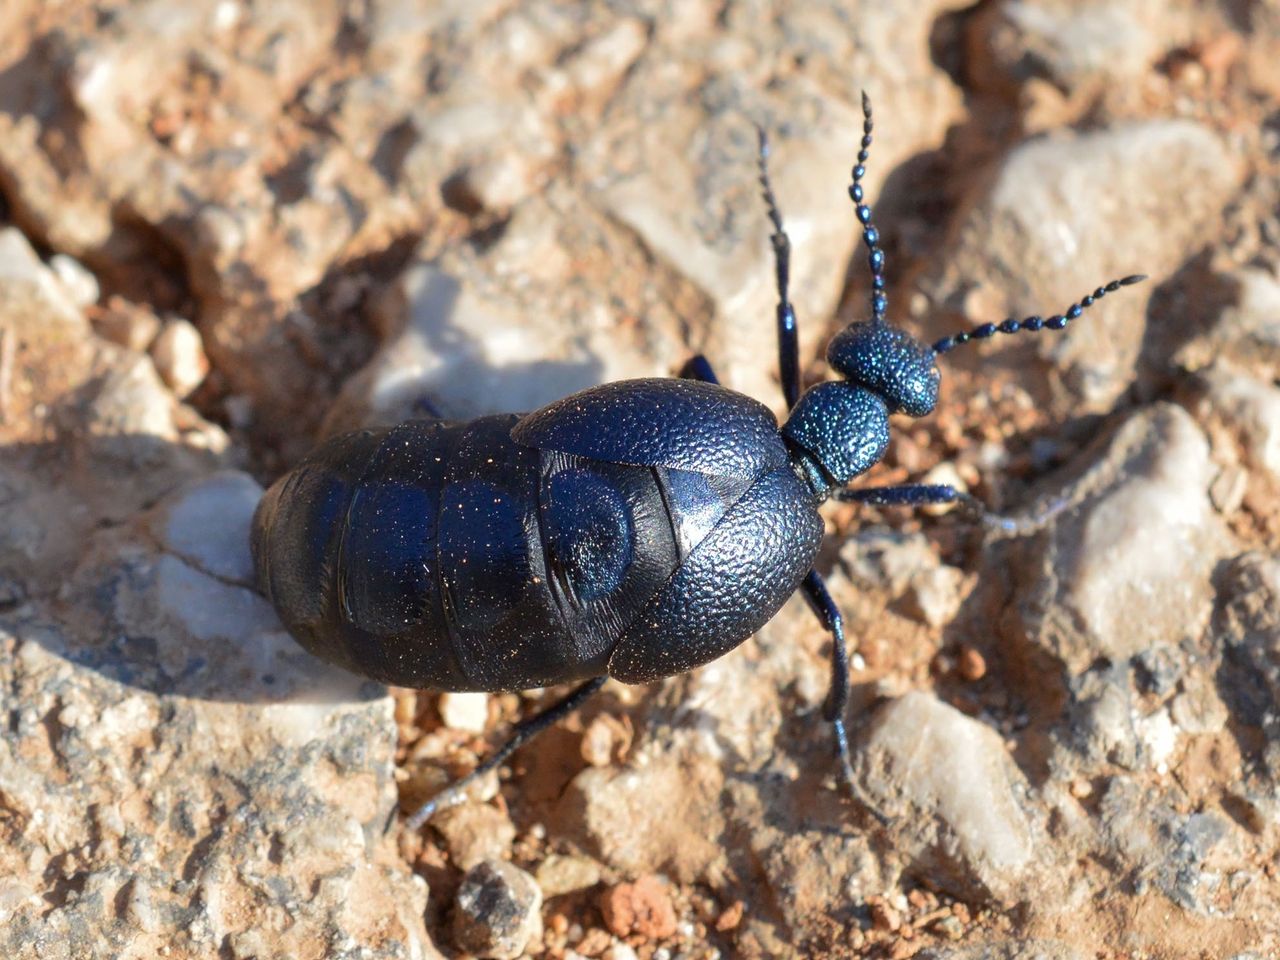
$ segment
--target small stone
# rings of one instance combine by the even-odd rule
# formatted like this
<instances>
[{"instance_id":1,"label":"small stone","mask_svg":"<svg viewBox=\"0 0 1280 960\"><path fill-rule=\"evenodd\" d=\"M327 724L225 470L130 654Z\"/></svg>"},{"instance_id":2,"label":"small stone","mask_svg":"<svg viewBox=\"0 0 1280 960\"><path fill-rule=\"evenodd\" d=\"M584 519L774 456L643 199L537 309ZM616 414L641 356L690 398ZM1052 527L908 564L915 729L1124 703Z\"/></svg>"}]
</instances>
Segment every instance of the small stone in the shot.
<instances>
[{"instance_id":1,"label":"small stone","mask_svg":"<svg viewBox=\"0 0 1280 960\"><path fill-rule=\"evenodd\" d=\"M964 926L956 916L948 915L940 918L931 925L932 929L939 934L951 940L959 940L964 934Z\"/></svg>"},{"instance_id":2,"label":"small stone","mask_svg":"<svg viewBox=\"0 0 1280 960\"><path fill-rule=\"evenodd\" d=\"M575 951L585 957L596 957L601 955L610 945L613 941L612 934L600 928L590 928L575 946Z\"/></svg>"},{"instance_id":3,"label":"small stone","mask_svg":"<svg viewBox=\"0 0 1280 960\"><path fill-rule=\"evenodd\" d=\"M1003 87L1014 88L1040 77L1068 95L1109 84L1135 84L1164 48L1159 30L1138 2L1124 2L1085 6L1042 0L1038 2L1012 2L984 9L971 26L976 60L973 81L982 88Z\"/></svg>"},{"instance_id":4,"label":"small stone","mask_svg":"<svg viewBox=\"0 0 1280 960\"><path fill-rule=\"evenodd\" d=\"M175 441L179 435L174 416L174 401L159 378L153 365L144 357L135 357L108 374L101 380L86 412L84 423L87 433L97 440L96 447L104 452L111 451L123 459L136 456L136 437L141 434Z\"/></svg>"},{"instance_id":5,"label":"small stone","mask_svg":"<svg viewBox=\"0 0 1280 960\"><path fill-rule=\"evenodd\" d=\"M485 732L488 720L488 694L481 692L447 692L440 695L438 708L442 721L449 729L478 734Z\"/></svg>"},{"instance_id":6,"label":"small stone","mask_svg":"<svg viewBox=\"0 0 1280 960\"><path fill-rule=\"evenodd\" d=\"M529 193L532 187L532 172L526 159L511 153L505 153L497 156L480 160L468 167L446 183L445 192L450 205L469 213L484 211L501 213L507 211Z\"/></svg>"},{"instance_id":7,"label":"small stone","mask_svg":"<svg viewBox=\"0 0 1280 960\"><path fill-rule=\"evenodd\" d=\"M1183 667L1177 652L1169 646L1161 645L1152 647L1141 652L1133 658L1134 679L1140 691L1162 697L1173 691L1182 675Z\"/></svg>"},{"instance_id":8,"label":"small stone","mask_svg":"<svg viewBox=\"0 0 1280 960\"><path fill-rule=\"evenodd\" d=\"M840 559L850 578L884 590L894 597L902 596L921 572L938 567L938 557L923 535L905 534L880 528L873 528L859 531L847 540L840 550Z\"/></svg>"},{"instance_id":9,"label":"small stone","mask_svg":"<svg viewBox=\"0 0 1280 960\"><path fill-rule=\"evenodd\" d=\"M49 267L59 279L73 302L83 308L96 303L100 295L100 288L96 277L78 261L68 255L60 253L50 257Z\"/></svg>"},{"instance_id":10,"label":"small stone","mask_svg":"<svg viewBox=\"0 0 1280 960\"><path fill-rule=\"evenodd\" d=\"M724 786L724 765L721 757L710 757L701 752L665 750L645 756L646 763L619 768L611 767L587 767L572 780L560 805L560 818L573 826L575 838L604 864L629 876L662 871L682 878L699 876L719 861L724 852L720 838L725 826L718 798Z\"/></svg>"},{"instance_id":11,"label":"small stone","mask_svg":"<svg viewBox=\"0 0 1280 960\"><path fill-rule=\"evenodd\" d=\"M1211 501L1219 513L1226 515L1234 513L1242 504L1247 491L1249 475L1247 470L1237 464L1223 468L1210 486L1209 493Z\"/></svg>"},{"instance_id":12,"label":"small stone","mask_svg":"<svg viewBox=\"0 0 1280 960\"><path fill-rule=\"evenodd\" d=\"M655 875L644 875L632 883L624 883L608 889L601 898L601 908L606 924L615 935L624 938L633 934L652 940L661 940L672 936L676 931L677 920L667 885Z\"/></svg>"},{"instance_id":13,"label":"small stone","mask_svg":"<svg viewBox=\"0 0 1280 960\"><path fill-rule=\"evenodd\" d=\"M899 930L902 922L899 913L883 899L877 898L869 902L868 906L872 922L876 929L884 931L895 932Z\"/></svg>"},{"instance_id":14,"label":"small stone","mask_svg":"<svg viewBox=\"0 0 1280 960\"><path fill-rule=\"evenodd\" d=\"M948 485L962 493L969 493L969 486L955 462L948 460L937 464L933 467L922 477L921 482L932 485ZM942 516L956 509L956 503L942 503L923 506L922 512L930 516Z\"/></svg>"},{"instance_id":15,"label":"small stone","mask_svg":"<svg viewBox=\"0 0 1280 960\"><path fill-rule=\"evenodd\" d=\"M545 897L550 898L588 888L598 883L601 875L600 865L594 860L581 856L550 854L537 868L536 879Z\"/></svg>"},{"instance_id":16,"label":"small stone","mask_svg":"<svg viewBox=\"0 0 1280 960\"><path fill-rule=\"evenodd\" d=\"M496 807L481 803L469 803L443 811L434 819L433 824L444 836L453 863L465 872L483 862L508 858L517 830L506 813Z\"/></svg>"},{"instance_id":17,"label":"small stone","mask_svg":"<svg viewBox=\"0 0 1280 960\"><path fill-rule=\"evenodd\" d=\"M1270 383L1257 379L1224 363L1219 363L1200 373L1206 393L1200 411L1203 419L1207 416L1221 421L1239 440L1247 464L1263 476L1269 476L1273 482L1280 481L1280 390Z\"/></svg>"},{"instance_id":18,"label":"small stone","mask_svg":"<svg viewBox=\"0 0 1280 960\"><path fill-rule=\"evenodd\" d=\"M625 943L616 943L606 950L602 956L606 960L638 960L638 955L633 947Z\"/></svg>"},{"instance_id":19,"label":"small stone","mask_svg":"<svg viewBox=\"0 0 1280 960\"><path fill-rule=\"evenodd\" d=\"M961 651L957 665L957 669L961 677L968 682L974 682L985 676L987 671L986 661L978 650L972 647L966 646Z\"/></svg>"},{"instance_id":20,"label":"small stone","mask_svg":"<svg viewBox=\"0 0 1280 960\"><path fill-rule=\"evenodd\" d=\"M1215 472L1206 437L1184 408L1158 403L1129 418L1107 441L1100 458L1063 496L1081 505L1060 515L1048 535L1027 546L1035 555L1012 566L1015 599L1012 610L1024 636L1056 658L1074 675L1087 671L1101 658L1118 665L1155 647L1175 647L1206 624L1212 610L1213 569L1235 546L1209 501L1208 490Z\"/></svg>"},{"instance_id":21,"label":"small stone","mask_svg":"<svg viewBox=\"0 0 1280 960\"><path fill-rule=\"evenodd\" d=\"M490 960L513 960L523 955L530 941L541 935L541 915L542 894L533 877L506 861L487 861L473 867L464 877L456 898L454 916L454 932L458 948Z\"/></svg>"},{"instance_id":22,"label":"small stone","mask_svg":"<svg viewBox=\"0 0 1280 960\"><path fill-rule=\"evenodd\" d=\"M111 296L103 308L91 312L94 330L105 339L139 353L147 350L162 328L162 322L150 309L130 302L118 296Z\"/></svg>"},{"instance_id":23,"label":"small stone","mask_svg":"<svg viewBox=\"0 0 1280 960\"><path fill-rule=\"evenodd\" d=\"M1162 709L1148 716L1138 718L1134 720L1134 728L1143 750L1142 755L1147 765L1161 775L1167 772L1169 761L1177 746L1179 730L1172 721L1168 710Z\"/></svg>"},{"instance_id":24,"label":"small stone","mask_svg":"<svg viewBox=\"0 0 1280 960\"><path fill-rule=\"evenodd\" d=\"M620 719L611 714L603 713L593 719L584 732L580 749L583 759L593 767L605 767L622 760L630 747L633 735L633 731L627 718Z\"/></svg>"},{"instance_id":25,"label":"small stone","mask_svg":"<svg viewBox=\"0 0 1280 960\"><path fill-rule=\"evenodd\" d=\"M188 321L180 318L172 318L166 322L150 347L151 356L161 377L179 398L186 398L202 383L209 370L209 361L205 353L202 338L197 328Z\"/></svg>"},{"instance_id":26,"label":"small stone","mask_svg":"<svg viewBox=\"0 0 1280 960\"><path fill-rule=\"evenodd\" d=\"M715 923L716 929L721 932L726 932L736 929L742 921L745 911L745 902L741 900L736 900L722 911Z\"/></svg>"},{"instance_id":27,"label":"small stone","mask_svg":"<svg viewBox=\"0 0 1280 960\"><path fill-rule=\"evenodd\" d=\"M929 626L940 627L952 621L959 610L963 597L962 588L965 578L964 572L952 566L940 565L923 571L917 576L912 578L904 599L907 610L913 616Z\"/></svg>"}]
</instances>

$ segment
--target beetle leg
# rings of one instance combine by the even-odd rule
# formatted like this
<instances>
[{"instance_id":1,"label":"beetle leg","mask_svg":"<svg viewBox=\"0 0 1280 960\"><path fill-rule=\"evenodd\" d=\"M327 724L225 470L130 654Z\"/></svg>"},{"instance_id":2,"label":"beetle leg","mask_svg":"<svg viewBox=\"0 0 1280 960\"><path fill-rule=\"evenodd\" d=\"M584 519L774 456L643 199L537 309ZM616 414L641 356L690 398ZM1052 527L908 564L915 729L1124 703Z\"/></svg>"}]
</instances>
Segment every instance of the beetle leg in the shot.
<instances>
[{"instance_id":1,"label":"beetle leg","mask_svg":"<svg viewBox=\"0 0 1280 960\"><path fill-rule=\"evenodd\" d=\"M541 712L515 725L510 738L488 758L471 772L448 786L407 818L405 827L412 832L418 830L440 810L456 805L461 802L468 787L507 760L518 748L536 735L574 711L603 686L607 678L602 676L587 681L576 687L564 697Z\"/></svg>"},{"instance_id":2,"label":"beetle leg","mask_svg":"<svg viewBox=\"0 0 1280 960\"><path fill-rule=\"evenodd\" d=\"M844 720L850 688L849 667L842 617L821 576L812 568L802 583L801 588L811 607L832 637L832 652L831 656L832 676L830 688L823 710L824 718L833 725L837 755L840 765L840 775L851 798L867 810L884 825L888 820L865 799L855 782L847 733Z\"/></svg>"},{"instance_id":3,"label":"beetle leg","mask_svg":"<svg viewBox=\"0 0 1280 960\"><path fill-rule=\"evenodd\" d=\"M779 373L787 409L794 407L800 395L800 377L798 351L798 334L796 317L788 295L791 247L771 184L768 169L770 147L766 132L762 127L757 127L758 149L759 181L767 208L767 214L773 229L770 239L774 257L778 300L776 316L779 356Z\"/></svg>"},{"instance_id":4,"label":"beetle leg","mask_svg":"<svg viewBox=\"0 0 1280 960\"><path fill-rule=\"evenodd\" d=\"M419 394L414 400L412 407L412 411L415 418L422 419L430 419L441 420L443 418L438 408L432 399L428 396L424 394Z\"/></svg>"},{"instance_id":5,"label":"beetle leg","mask_svg":"<svg viewBox=\"0 0 1280 960\"><path fill-rule=\"evenodd\" d=\"M703 354L697 354L690 358L681 369L680 378L700 381L719 385L720 382L709 362Z\"/></svg>"},{"instance_id":6,"label":"beetle leg","mask_svg":"<svg viewBox=\"0 0 1280 960\"><path fill-rule=\"evenodd\" d=\"M992 512L978 499L949 485L913 484L901 485L835 491L833 497L839 501L865 503L878 506L921 506L954 503L989 530L1007 536L1024 536L1032 534L1046 527L1051 520L1070 505L1063 498L1054 498L1029 513L1017 515L1005 515Z\"/></svg>"}]
</instances>

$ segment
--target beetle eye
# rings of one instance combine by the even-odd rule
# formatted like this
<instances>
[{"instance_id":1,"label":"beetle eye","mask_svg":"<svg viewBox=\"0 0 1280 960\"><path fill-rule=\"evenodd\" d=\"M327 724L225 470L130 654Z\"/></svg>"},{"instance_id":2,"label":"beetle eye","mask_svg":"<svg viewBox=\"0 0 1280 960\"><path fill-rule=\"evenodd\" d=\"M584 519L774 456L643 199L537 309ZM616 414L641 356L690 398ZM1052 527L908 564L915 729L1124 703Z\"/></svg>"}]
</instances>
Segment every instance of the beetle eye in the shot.
<instances>
[{"instance_id":1,"label":"beetle eye","mask_svg":"<svg viewBox=\"0 0 1280 960\"><path fill-rule=\"evenodd\" d=\"M884 323L859 322L850 325L832 340L827 352L828 364L851 382L872 391L884 399L892 412L902 412L916 418L931 413L936 404L940 377L932 350L902 330Z\"/></svg>"}]
</instances>

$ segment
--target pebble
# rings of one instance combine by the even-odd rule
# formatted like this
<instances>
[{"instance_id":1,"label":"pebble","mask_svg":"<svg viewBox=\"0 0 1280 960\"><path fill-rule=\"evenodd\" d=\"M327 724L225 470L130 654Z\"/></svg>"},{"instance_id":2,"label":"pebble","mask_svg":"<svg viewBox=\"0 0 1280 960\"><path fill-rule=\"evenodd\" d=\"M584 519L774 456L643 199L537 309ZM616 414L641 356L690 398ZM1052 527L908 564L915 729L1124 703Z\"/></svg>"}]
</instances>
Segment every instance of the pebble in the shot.
<instances>
[{"instance_id":1,"label":"pebble","mask_svg":"<svg viewBox=\"0 0 1280 960\"><path fill-rule=\"evenodd\" d=\"M1273 485L1280 487L1280 388L1252 377L1242 371L1223 364L1215 364L1199 374L1205 393L1202 410L1198 411L1202 419L1213 418L1221 422L1240 442L1244 460L1253 475L1269 478Z\"/></svg>"},{"instance_id":2,"label":"pebble","mask_svg":"<svg viewBox=\"0 0 1280 960\"><path fill-rule=\"evenodd\" d=\"M904 598L907 611L926 625L937 628L950 623L959 611L964 596L962 589L965 579L964 571L952 566L939 565L918 572L911 580Z\"/></svg>"},{"instance_id":3,"label":"pebble","mask_svg":"<svg viewBox=\"0 0 1280 960\"><path fill-rule=\"evenodd\" d=\"M985 676L987 671L986 661L980 652L975 648L966 646L961 650L958 660L957 666L960 676L968 682L975 682Z\"/></svg>"},{"instance_id":4,"label":"pebble","mask_svg":"<svg viewBox=\"0 0 1280 960\"><path fill-rule=\"evenodd\" d=\"M595 717L588 725L582 736L580 752L585 761L594 767L604 767L622 759L630 747L633 736L633 732L630 726L609 713L602 713Z\"/></svg>"},{"instance_id":5,"label":"pebble","mask_svg":"<svg viewBox=\"0 0 1280 960\"><path fill-rule=\"evenodd\" d=\"M1280 785L1280 717L1276 716L1275 704L1280 701L1280 555L1252 550L1232 559L1221 574L1221 639L1228 653L1217 679L1232 720L1260 730L1269 741L1268 766L1272 782Z\"/></svg>"},{"instance_id":6,"label":"pebble","mask_svg":"<svg viewBox=\"0 0 1280 960\"><path fill-rule=\"evenodd\" d=\"M1151 18L1138 0L1130 0L1098 6L1082 6L1061 2L1028 2L1018 0L984 9L971 25L973 81L986 89L1014 89L1039 77L1068 96L1112 84L1137 84L1165 48L1159 18Z\"/></svg>"},{"instance_id":7,"label":"pebble","mask_svg":"<svg viewBox=\"0 0 1280 960\"><path fill-rule=\"evenodd\" d=\"M95 331L105 339L138 353L145 352L162 329L162 321L148 308L129 302L118 296L111 296L101 309L93 312L93 323Z\"/></svg>"},{"instance_id":8,"label":"pebble","mask_svg":"<svg viewBox=\"0 0 1280 960\"><path fill-rule=\"evenodd\" d=\"M621 937L637 935L649 940L662 940L672 936L676 933L677 919L667 883L655 876L645 875L630 883L624 883L610 888L601 895L600 905L606 924L615 935Z\"/></svg>"},{"instance_id":9,"label":"pebble","mask_svg":"<svg viewBox=\"0 0 1280 960\"><path fill-rule=\"evenodd\" d=\"M480 734L486 730L488 722L488 694L481 692L445 692L439 696L438 708L442 721L448 729Z\"/></svg>"},{"instance_id":10,"label":"pebble","mask_svg":"<svg viewBox=\"0 0 1280 960\"><path fill-rule=\"evenodd\" d=\"M456 895L454 913L454 934L458 947L479 957L494 960L514 960L524 954L526 946L542 932L541 914L542 894L533 877L506 861L485 861L471 868L464 877Z\"/></svg>"},{"instance_id":11,"label":"pebble","mask_svg":"<svg viewBox=\"0 0 1280 960\"><path fill-rule=\"evenodd\" d=\"M516 828L506 813L494 806L483 803L468 803L443 811L433 819L432 824L444 837L452 861L460 870L467 871L483 862L507 859L511 854L511 848L516 836Z\"/></svg>"},{"instance_id":12,"label":"pebble","mask_svg":"<svg viewBox=\"0 0 1280 960\"><path fill-rule=\"evenodd\" d=\"M98 302L101 293L96 276L74 258L65 254L60 253L52 256L49 261L49 267L57 276L73 302L82 309Z\"/></svg>"},{"instance_id":13,"label":"pebble","mask_svg":"<svg viewBox=\"0 0 1280 960\"><path fill-rule=\"evenodd\" d=\"M180 318L173 318L166 321L150 346L151 356L161 377L180 399L187 397L202 383L210 368L200 333L192 323Z\"/></svg>"},{"instance_id":14,"label":"pebble","mask_svg":"<svg viewBox=\"0 0 1280 960\"><path fill-rule=\"evenodd\" d=\"M536 873L536 879L545 896L549 898L589 888L601 881L601 869L598 862L587 857L571 855L551 854L539 864Z\"/></svg>"}]
</instances>

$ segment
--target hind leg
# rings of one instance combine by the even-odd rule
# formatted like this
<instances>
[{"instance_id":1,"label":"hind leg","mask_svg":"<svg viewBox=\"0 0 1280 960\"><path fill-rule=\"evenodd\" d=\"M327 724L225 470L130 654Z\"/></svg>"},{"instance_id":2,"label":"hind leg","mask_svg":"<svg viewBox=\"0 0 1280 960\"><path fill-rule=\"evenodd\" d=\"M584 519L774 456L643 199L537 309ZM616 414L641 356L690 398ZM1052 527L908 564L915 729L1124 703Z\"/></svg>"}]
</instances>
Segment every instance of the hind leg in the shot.
<instances>
[{"instance_id":1,"label":"hind leg","mask_svg":"<svg viewBox=\"0 0 1280 960\"><path fill-rule=\"evenodd\" d=\"M405 827L412 832L418 830L439 811L460 803L467 788L503 763L522 745L578 708L604 685L606 677L601 676L582 683L564 697L539 713L517 724L506 742L471 772L448 786L407 818Z\"/></svg>"}]
</instances>

